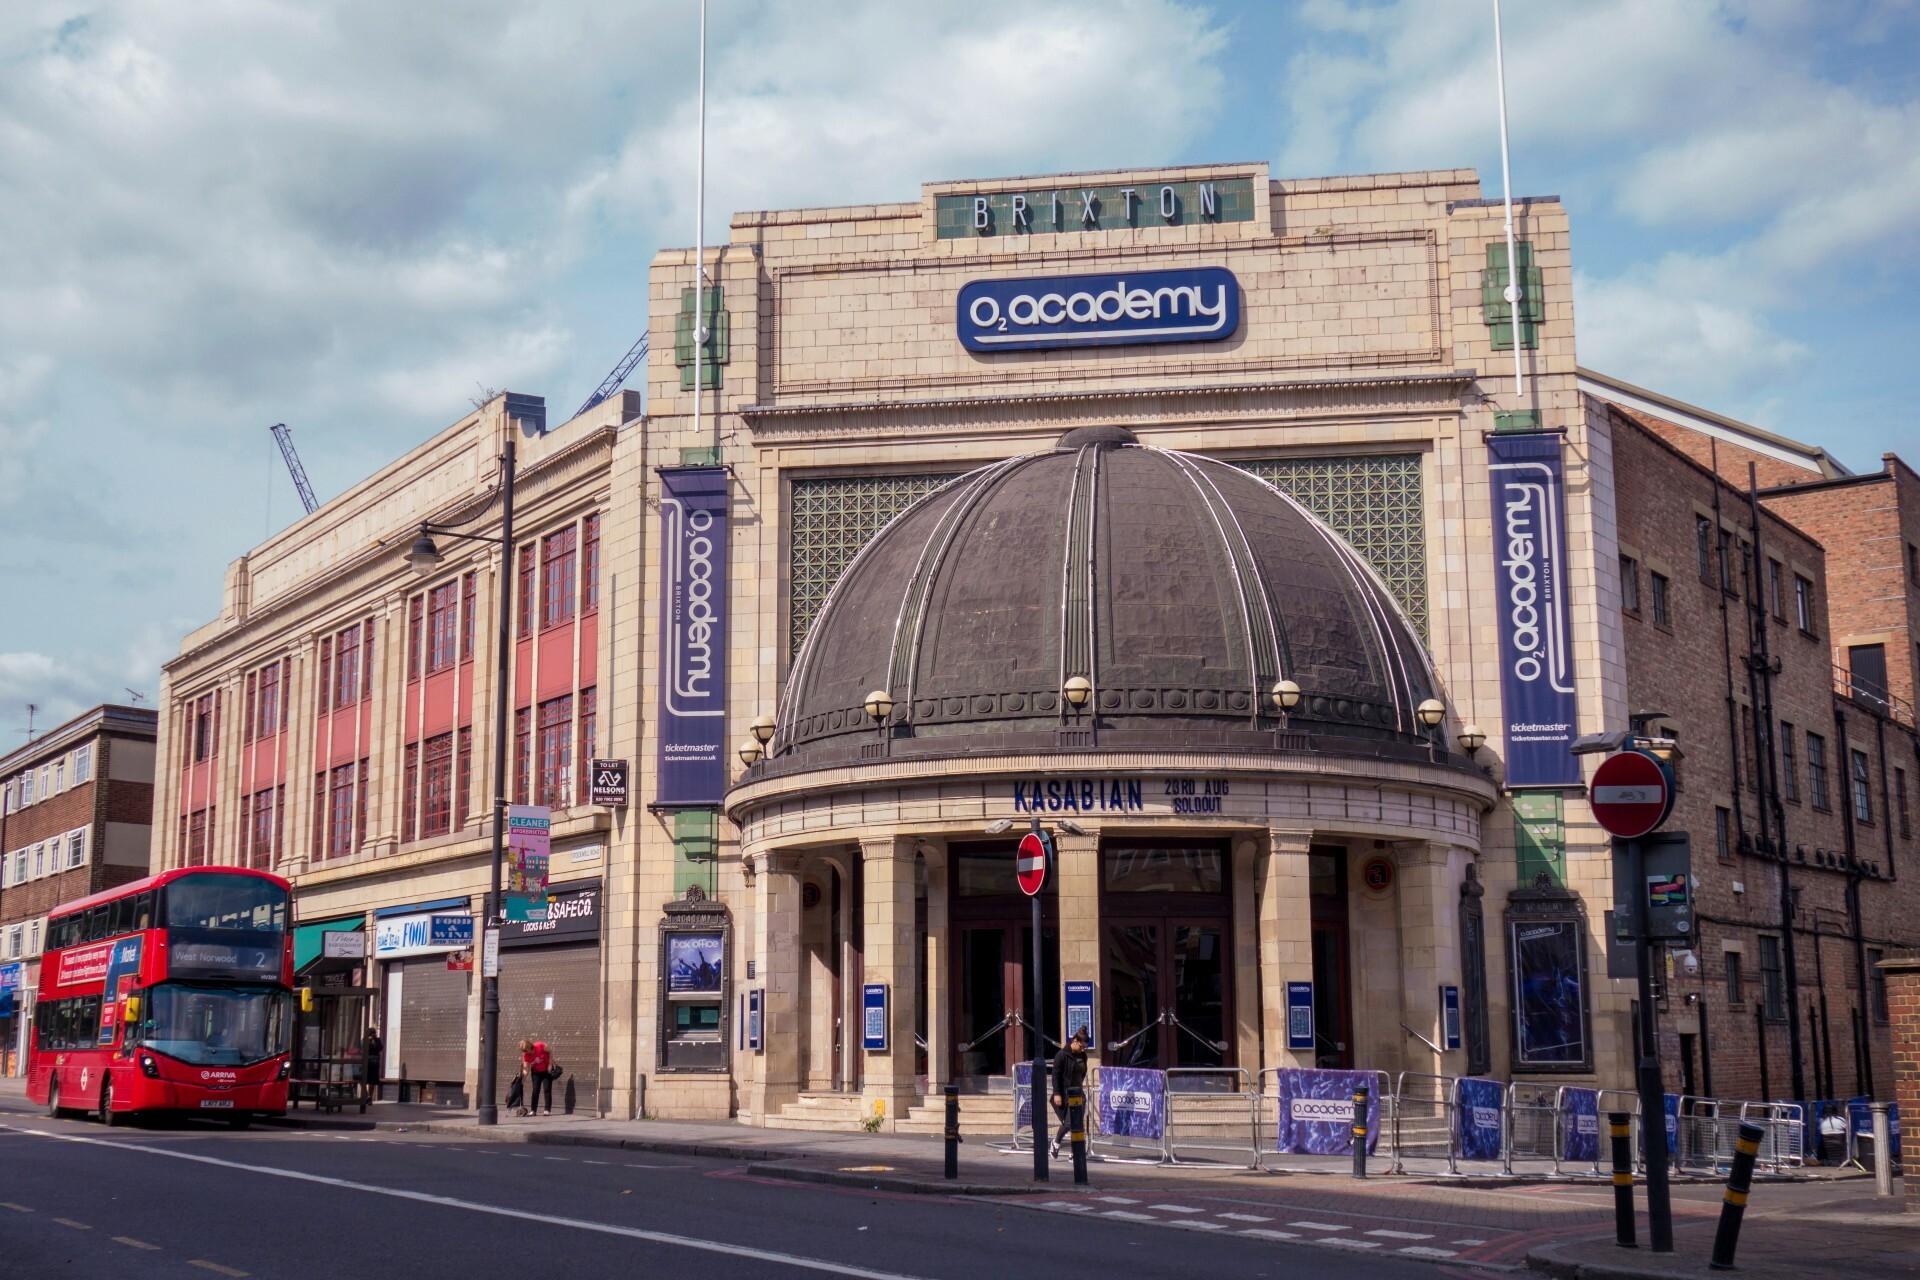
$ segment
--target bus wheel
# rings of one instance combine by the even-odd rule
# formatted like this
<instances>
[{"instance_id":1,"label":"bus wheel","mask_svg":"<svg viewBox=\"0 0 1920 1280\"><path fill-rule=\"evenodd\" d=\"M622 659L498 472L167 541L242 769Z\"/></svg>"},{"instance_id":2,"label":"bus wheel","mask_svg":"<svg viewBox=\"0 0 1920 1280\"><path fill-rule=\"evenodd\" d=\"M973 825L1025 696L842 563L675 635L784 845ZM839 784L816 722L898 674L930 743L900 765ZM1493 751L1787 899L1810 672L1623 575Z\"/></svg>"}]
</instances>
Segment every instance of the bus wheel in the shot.
<instances>
[{"instance_id":1,"label":"bus wheel","mask_svg":"<svg viewBox=\"0 0 1920 1280\"><path fill-rule=\"evenodd\" d=\"M113 1127L116 1123L116 1117L112 1107L112 1098L111 1081L110 1077L103 1081L99 1104L99 1118L102 1126Z\"/></svg>"},{"instance_id":2,"label":"bus wheel","mask_svg":"<svg viewBox=\"0 0 1920 1280\"><path fill-rule=\"evenodd\" d=\"M228 1121L229 1127L235 1130L245 1130L251 1127L254 1117L249 1113L240 1112L230 1116Z\"/></svg>"},{"instance_id":3,"label":"bus wheel","mask_svg":"<svg viewBox=\"0 0 1920 1280\"><path fill-rule=\"evenodd\" d=\"M58 1118L61 1114L59 1099L59 1083L57 1073L49 1079L49 1094L45 1109L45 1115L50 1118Z\"/></svg>"}]
</instances>

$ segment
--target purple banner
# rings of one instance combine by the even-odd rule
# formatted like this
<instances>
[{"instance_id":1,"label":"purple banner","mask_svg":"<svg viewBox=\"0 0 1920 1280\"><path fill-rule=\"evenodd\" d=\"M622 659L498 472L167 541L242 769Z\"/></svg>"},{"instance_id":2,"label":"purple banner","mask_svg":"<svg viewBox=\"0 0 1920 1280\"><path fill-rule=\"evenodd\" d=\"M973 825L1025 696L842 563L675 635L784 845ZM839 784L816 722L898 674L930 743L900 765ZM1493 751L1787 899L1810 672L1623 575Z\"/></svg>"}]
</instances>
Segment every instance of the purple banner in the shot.
<instances>
[{"instance_id":1,"label":"purple banner","mask_svg":"<svg viewBox=\"0 0 1920 1280\"><path fill-rule=\"evenodd\" d=\"M1462 1077L1456 1084L1457 1137L1459 1157L1470 1160L1496 1160L1500 1158L1502 1145L1502 1115L1505 1089L1498 1081Z\"/></svg>"},{"instance_id":2,"label":"purple banner","mask_svg":"<svg viewBox=\"0 0 1920 1280\"><path fill-rule=\"evenodd\" d=\"M663 469L661 613L662 639L659 693L658 805L687 807L719 806L728 781L725 759L728 472L723 468Z\"/></svg>"},{"instance_id":3,"label":"purple banner","mask_svg":"<svg viewBox=\"0 0 1920 1280\"><path fill-rule=\"evenodd\" d=\"M1295 1068L1276 1071L1277 1090L1276 1150L1283 1153L1331 1155L1352 1154L1353 1099L1357 1088L1369 1088L1367 1150L1376 1151L1380 1134L1380 1077L1372 1072Z\"/></svg>"},{"instance_id":4,"label":"purple banner","mask_svg":"<svg viewBox=\"0 0 1920 1280\"><path fill-rule=\"evenodd\" d=\"M1571 1161L1591 1162L1598 1159L1600 1151L1598 1109L1598 1091L1591 1089L1569 1087L1562 1092L1563 1110L1560 1118L1562 1158Z\"/></svg>"},{"instance_id":5,"label":"purple banner","mask_svg":"<svg viewBox=\"0 0 1920 1280\"><path fill-rule=\"evenodd\" d=\"M1098 1074L1098 1106L1100 1133L1117 1137L1137 1137L1158 1140L1164 1136L1166 1115L1166 1076L1163 1071L1141 1068L1103 1067Z\"/></svg>"},{"instance_id":6,"label":"purple banner","mask_svg":"<svg viewBox=\"0 0 1920 1280\"><path fill-rule=\"evenodd\" d=\"M1016 1063L1014 1069L1014 1081L1016 1093L1016 1103L1014 1129L1018 1131L1030 1129L1033 1125L1031 1099L1032 1060L1023 1060Z\"/></svg>"},{"instance_id":7,"label":"purple banner","mask_svg":"<svg viewBox=\"0 0 1920 1280\"><path fill-rule=\"evenodd\" d=\"M1506 783L1511 787L1575 785L1581 781L1581 771L1570 749L1576 734L1576 702L1571 656L1562 446L1558 434L1534 433L1487 438L1494 527L1498 623L1506 753Z\"/></svg>"}]
</instances>

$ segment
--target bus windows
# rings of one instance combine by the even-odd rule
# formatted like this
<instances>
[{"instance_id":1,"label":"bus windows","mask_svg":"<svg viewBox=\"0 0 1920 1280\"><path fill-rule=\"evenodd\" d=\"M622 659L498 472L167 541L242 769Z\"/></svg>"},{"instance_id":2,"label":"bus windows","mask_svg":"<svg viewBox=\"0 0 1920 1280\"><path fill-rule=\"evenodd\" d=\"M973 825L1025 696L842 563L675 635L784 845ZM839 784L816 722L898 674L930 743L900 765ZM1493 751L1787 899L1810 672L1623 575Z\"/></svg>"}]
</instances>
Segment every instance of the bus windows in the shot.
<instances>
[{"instance_id":1,"label":"bus windows","mask_svg":"<svg viewBox=\"0 0 1920 1280\"><path fill-rule=\"evenodd\" d=\"M133 931L133 899L123 898L109 904L109 915L108 932L112 937Z\"/></svg>"},{"instance_id":2,"label":"bus windows","mask_svg":"<svg viewBox=\"0 0 1920 1280\"><path fill-rule=\"evenodd\" d=\"M255 877L196 875L173 881L162 890L164 925L169 928L190 928L282 932L286 930L288 892L272 883Z\"/></svg>"},{"instance_id":3,"label":"bus windows","mask_svg":"<svg viewBox=\"0 0 1920 1280\"><path fill-rule=\"evenodd\" d=\"M85 940L89 942L99 940L107 937L109 905L104 904L89 909L85 914Z\"/></svg>"},{"instance_id":4,"label":"bus windows","mask_svg":"<svg viewBox=\"0 0 1920 1280\"><path fill-rule=\"evenodd\" d=\"M153 927L155 895L151 890L134 899L134 918L133 929L138 930L146 930Z\"/></svg>"},{"instance_id":5,"label":"bus windows","mask_svg":"<svg viewBox=\"0 0 1920 1280\"><path fill-rule=\"evenodd\" d=\"M99 996L82 997L39 1002L36 1009L37 1045L43 1051L77 1050L97 1046L99 1029L101 1000Z\"/></svg>"}]
</instances>

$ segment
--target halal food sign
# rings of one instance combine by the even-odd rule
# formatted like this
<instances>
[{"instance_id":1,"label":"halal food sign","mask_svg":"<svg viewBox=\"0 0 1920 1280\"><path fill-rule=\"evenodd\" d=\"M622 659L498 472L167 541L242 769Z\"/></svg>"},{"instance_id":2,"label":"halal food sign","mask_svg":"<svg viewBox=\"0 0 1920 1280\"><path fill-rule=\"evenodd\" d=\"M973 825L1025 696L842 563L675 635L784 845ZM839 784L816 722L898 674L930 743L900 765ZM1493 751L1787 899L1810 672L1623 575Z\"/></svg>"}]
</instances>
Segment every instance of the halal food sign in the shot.
<instances>
[{"instance_id":1,"label":"halal food sign","mask_svg":"<svg viewBox=\"0 0 1920 1280\"><path fill-rule=\"evenodd\" d=\"M968 350L980 352L1223 340L1237 331L1240 320L1240 295L1236 277L1222 267L971 281L960 289L957 300L957 328L961 342Z\"/></svg>"}]
</instances>

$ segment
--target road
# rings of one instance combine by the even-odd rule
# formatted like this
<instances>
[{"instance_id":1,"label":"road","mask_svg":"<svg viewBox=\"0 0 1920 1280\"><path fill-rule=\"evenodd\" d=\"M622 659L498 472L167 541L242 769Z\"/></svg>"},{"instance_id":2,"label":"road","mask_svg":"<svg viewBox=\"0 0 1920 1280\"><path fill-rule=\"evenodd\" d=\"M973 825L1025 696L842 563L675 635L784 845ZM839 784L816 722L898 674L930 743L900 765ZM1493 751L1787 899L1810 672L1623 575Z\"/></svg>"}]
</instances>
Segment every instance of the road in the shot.
<instances>
[{"instance_id":1,"label":"road","mask_svg":"<svg viewBox=\"0 0 1920 1280\"><path fill-rule=\"evenodd\" d=\"M410 1280L551 1276L575 1280L659 1275L684 1280L842 1276L881 1280L1025 1280L1120 1276L1139 1278L1334 1276L1356 1280L1427 1280L1472 1272L1385 1253L1390 1240L1333 1248L1282 1237L1310 1233L1252 1225L1257 1218L1164 1226L1131 1197L1065 1214L999 1201L879 1193L766 1179L724 1160L585 1148L553 1148L406 1133L233 1132L197 1124L107 1129L90 1120L47 1120L16 1107L0 1106L0 1277L261 1277L330 1280L349 1275L404 1275Z\"/></svg>"}]
</instances>

